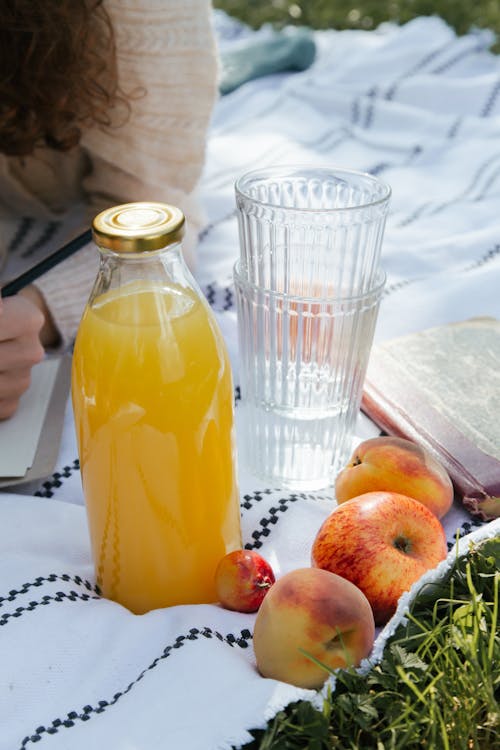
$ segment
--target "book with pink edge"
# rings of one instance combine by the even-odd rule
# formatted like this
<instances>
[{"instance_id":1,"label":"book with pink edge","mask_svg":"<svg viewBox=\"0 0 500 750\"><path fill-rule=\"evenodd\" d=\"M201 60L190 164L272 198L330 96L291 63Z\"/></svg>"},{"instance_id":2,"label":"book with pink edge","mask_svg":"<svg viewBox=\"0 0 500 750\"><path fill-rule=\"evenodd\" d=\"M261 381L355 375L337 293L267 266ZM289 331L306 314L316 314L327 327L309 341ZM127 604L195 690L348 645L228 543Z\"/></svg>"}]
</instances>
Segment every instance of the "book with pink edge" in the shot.
<instances>
[{"instance_id":1,"label":"book with pink edge","mask_svg":"<svg viewBox=\"0 0 500 750\"><path fill-rule=\"evenodd\" d=\"M431 452L444 466L453 482L456 495L471 513L487 520L500 516L500 321L493 318L475 318L432 328L384 342L373 347L365 381L361 408L385 433L413 440Z\"/></svg>"}]
</instances>

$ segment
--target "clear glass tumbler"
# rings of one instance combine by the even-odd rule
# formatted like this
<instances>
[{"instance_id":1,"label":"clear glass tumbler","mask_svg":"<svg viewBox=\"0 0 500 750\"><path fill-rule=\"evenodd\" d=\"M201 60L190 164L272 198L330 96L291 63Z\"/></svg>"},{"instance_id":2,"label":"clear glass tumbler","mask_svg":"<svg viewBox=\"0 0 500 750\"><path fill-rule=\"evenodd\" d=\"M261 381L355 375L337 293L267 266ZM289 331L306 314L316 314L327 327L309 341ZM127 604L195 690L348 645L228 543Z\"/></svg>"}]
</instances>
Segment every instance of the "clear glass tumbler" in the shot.
<instances>
[{"instance_id":1,"label":"clear glass tumbler","mask_svg":"<svg viewBox=\"0 0 500 750\"><path fill-rule=\"evenodd\" d=\"M385 277L381 270L371 291L355 296L332 299L283 294L262 288L246 280L237 262L234 272L238 317L241 403L238 408L239 456L246 470L276 486L300 490L317 490L331 485L337 472L347 460L361 399L363 384Z\"/></svg>"},{"instance_id":2,"label":"clear glass tumbler","mask_svg":"<svg viewBox=\"0 0 500 750\"><path fill-rule=\"evenodd\" d=\"M383 236L391 191L389 186L371 175L360 172L313 167L279 166L249 172L238 179L235 186L240 238L241 273L250 281L270 290L304 296L323 297L358 295L370 290L376 282Z\"/></svg>"},{"instance_id":3,"label":"clear glass tumbler","mask_svg":"<svg viewBox=\"0 0 500 750\"><path fill-rule=\"evenodd\" d=\"M298 167L276 167L250 172L236 182L241 249L240 258L234 269L239 331L241 404L238 410L239 450L242 464L254 474L277 486L306 490L319 489L330 485L349 454L385 278L379 264L381 245L391 188L370 175L348 171Z\"/></svg>"}]
</instances>

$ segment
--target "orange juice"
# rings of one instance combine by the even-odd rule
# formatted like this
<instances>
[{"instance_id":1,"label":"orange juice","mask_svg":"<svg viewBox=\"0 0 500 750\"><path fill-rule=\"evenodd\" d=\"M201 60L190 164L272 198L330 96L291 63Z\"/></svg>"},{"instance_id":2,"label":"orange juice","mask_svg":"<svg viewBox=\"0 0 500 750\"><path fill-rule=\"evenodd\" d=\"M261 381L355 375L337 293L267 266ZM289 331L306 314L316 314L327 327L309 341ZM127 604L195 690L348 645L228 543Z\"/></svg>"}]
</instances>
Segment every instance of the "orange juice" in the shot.
<instances>
[{"instance_id":1,"label":"orange juice","mask_svg":"<svg viewBox=\"0 0 500 750\"><path fill-rule=\"evenodd\" d=\"M74 353L72 392L82 477L98 584L105 596L119 602L138 614L162 606L215 601L214 572L220 557L241 546L239 505L235 473L232 378L226 349L215 320L194 291L174 284L135 281L97 297L86 309L78 333Z\"/></svg>"}]
</instances>

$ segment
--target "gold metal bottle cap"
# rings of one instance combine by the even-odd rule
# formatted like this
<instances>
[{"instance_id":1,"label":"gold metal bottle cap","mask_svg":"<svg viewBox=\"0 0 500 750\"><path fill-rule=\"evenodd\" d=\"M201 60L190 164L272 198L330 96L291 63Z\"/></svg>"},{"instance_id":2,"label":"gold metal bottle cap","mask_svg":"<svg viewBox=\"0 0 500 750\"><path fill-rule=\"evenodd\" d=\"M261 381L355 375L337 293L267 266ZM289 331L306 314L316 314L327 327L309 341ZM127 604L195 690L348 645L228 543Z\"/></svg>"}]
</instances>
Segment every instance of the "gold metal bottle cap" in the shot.
<instances>
[{"instance_id":1,"label":"gold metal bottle cap","mask_svg":"<svg viewBox=\"0 0 500 750\"><path fill-rule=\"evenodd\" d=\"M165 203L149 202L136 202L116 206L104 210L95 217L92 224L93 237L97 245L107 248L119 253L137 253L156 250L181 241L185 231L185 218L183 212L176 207Z\"/></svg>"}]
</instances>

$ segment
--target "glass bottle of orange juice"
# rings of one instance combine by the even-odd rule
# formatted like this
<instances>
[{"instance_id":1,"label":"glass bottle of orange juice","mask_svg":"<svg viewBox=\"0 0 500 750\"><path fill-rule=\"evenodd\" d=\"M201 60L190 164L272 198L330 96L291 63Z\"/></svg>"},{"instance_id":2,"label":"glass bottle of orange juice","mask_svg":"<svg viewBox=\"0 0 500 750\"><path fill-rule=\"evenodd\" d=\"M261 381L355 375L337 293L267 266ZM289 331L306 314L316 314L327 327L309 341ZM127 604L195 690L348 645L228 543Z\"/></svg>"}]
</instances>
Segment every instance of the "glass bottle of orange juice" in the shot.
<instances>
[{"instance_id":1,"label":"glass bottle of orange juice","mask_svg":"<svg viewBox=\"0 0 500 750\"><path fill-rule=\"evenodd\" d=\"M226 348L216 320L184 262L181 243L185 218L179 209L162 203L131 203L100 212L93 222L93 236L100 250L100 270L79 327L73 355L72 396L83 487L98 585L105 596L138 613L165 606L215 601L214 571L223 555L241 546L239 501L235 471L232 376Z\"/></svg>"}]
</instances>

